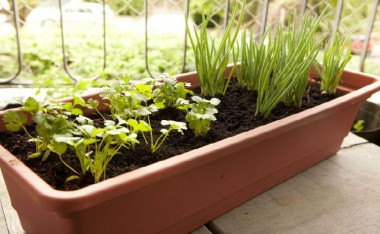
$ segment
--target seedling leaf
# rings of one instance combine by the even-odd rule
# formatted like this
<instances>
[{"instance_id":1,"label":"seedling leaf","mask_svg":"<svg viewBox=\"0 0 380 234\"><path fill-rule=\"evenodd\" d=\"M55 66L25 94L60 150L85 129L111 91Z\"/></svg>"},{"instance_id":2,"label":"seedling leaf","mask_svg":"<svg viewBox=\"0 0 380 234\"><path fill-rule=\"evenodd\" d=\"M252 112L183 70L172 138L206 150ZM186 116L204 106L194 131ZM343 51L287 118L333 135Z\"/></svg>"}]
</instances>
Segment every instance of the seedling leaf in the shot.
<instances>
[{"instance_id":1,"label":"seedling leaf","mask_svg":"<svg viewBox=\"0 0 380 234\"><path fill-rule=\"evenodd\" d=\"M25 110L29 112L34 112L38 110L39 110L40 106L37 100L32 97L28 97L24 103L23 102L24 108Z\"/></svg>"},{"instance_id":2,"label":"seedling leaf","mask_svg":"<svg viewBox=\"0 0 380 234\"><path fill-rule=\"evenodd\" d=\"M25 114L20 112L12 111L7 111L4 115L3 120L6 124L6 128L10 131L14 132L19 131L22 126L27 122L27 118Z\"/></svg>"}]
</instances>

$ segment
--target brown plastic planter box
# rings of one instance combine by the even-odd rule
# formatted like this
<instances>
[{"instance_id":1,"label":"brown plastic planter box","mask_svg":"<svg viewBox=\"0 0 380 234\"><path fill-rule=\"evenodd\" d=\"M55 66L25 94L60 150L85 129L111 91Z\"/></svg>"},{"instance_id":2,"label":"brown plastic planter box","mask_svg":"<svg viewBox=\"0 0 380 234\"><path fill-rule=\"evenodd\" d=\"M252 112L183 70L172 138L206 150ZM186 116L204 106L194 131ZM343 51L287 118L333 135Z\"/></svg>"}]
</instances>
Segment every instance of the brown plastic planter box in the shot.
<instances>
[{"instance_id":1,"label":"brown plastic planter box","mask_svg":"<svg viewBox=\"0 0 380 234\"><path fill-rule=\"evenodd\" d=\"M380 90L380 84L376 78L356 72L344 71L341 90L349 93L330 102L258 128L215 143L90 186L71 192L58 191L53 189L4 148L0 147L0 164L13 206L18 213L23 227L27 233L56 233L103 233L187 233L292 176L336 153L349 130L361 103L373 93ZM183 74L180 79L189 79L195 81L196 73ZM0 123L0 129L4 129L3 123Z\"/></svg>"}]
</instances>

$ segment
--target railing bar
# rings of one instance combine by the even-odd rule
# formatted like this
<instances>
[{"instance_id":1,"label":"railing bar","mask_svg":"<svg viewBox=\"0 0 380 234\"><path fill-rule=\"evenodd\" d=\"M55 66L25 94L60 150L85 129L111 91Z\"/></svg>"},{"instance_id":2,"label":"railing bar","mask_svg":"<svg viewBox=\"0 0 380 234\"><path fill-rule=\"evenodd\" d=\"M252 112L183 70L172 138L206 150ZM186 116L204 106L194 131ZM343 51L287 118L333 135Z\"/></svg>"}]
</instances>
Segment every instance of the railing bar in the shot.
<instances>
[{"instance_id":1,"label":"railing bar","mask_svg":"<svg viewBox=\"0 0 380 234\"><path fill-rule=\"evenodd\" d=\"M106 0L104 0L102 1L103 5L103 70L106 69L107 65L107 42L106 25Z\"/></svg>"},{"instance_id":2,"label":"railing bar","mask_svg":"<svg viewBox=\"0 0 380 234\"><path fill-rule=\"evenodd\" d=\"M375 4L371 13L369 23L367 30L365 39L364 43L364 47L362 53L361 52L360 66L359 68L362 73L364 70L365 61L368 53L368 48L370 40L374 25L375 19L376 19L377 9L380 3L380 0L376 0L375 3Z\"/></svg>"},{"instance_id":3,"label":"railing bar","mask_svg":"<svg viewBox=\"0 0 380 234\"><path fill-rule=\"evenodd\" d=\"M331 36L333 36L336 31L337 33L339 26L340 22L343 8L344 2L344 0L339 0L337 6L336 13L334 21L333 30Z\"/></svg>"},{"instance_id":4,"label":"railing bar","mask_svg":"<svg viewBox=\"0 0 380 234\"><path fill-rule=\"evenodd\" d=\"M145 57L145 67L148 73L151 78L155 78L150 69L149 64L148 41L148 18L149 12L148 10L149 4L148 0L145 0L144 2L145 14L145 44L145 49L144 53ZM185 27L185 36L184 41L183 54L182 67L180 73L184 72L186 64L187 46L187 32ZM186 5L186 11L185 13L188 17L189 7L189 0L187 0Z\"/></svg>"},{"instance_id":5,"label":"railing bar","mask_svg":"<svg viewBox=\"0 0 380 234\"><path fill-rule=\"evenodd\" d=\"M13 81L9 83L4 84L7 85L16 85L29 86L33 86L33 81ZM68 83L54 83L54 85L61 86L67 86L65 85L69 86L70 84L70 86L74 84Z\"/></svg>"},{"instance_id":6,"label":"railing bar","mask_svg":"<svg viewBox=\"0 0 380 234\"><path fill-rule=\"evenodd\" d=\"M307 7L308 0L303 0L301 4L301 16L303 16L305 14Z\"/></svg>"},{"instance_id":7,"label":"railing bar","mask_svg":"<svg viewBox=\"0 0 380 234\"><path fill-rule=\"evenodd\" d=\"M25 87L28 86L30 86L28 87L33 86L33 82L29 81L30 82L26 81L14 81L7 83L1 85L8 86L8 85L11 86L21 86Z\"/></svg>"},{"instance_id":8,"label":"railing bar","mask_svg":"<svg viewBox=\"0 0 380 234\"><path fill-rule=\"evenodd\" d=\"M22 65L23 61L22 54L21 42L20 38L19 19L17 7L16 0L12 0L13 9L14 15L13 19L15 24L16 36L17 47L18 53L17 51L18 63L18 67L17 71L15 75L11 77L3 79L0 80L0 84L10 83L10 82L18 77L22 70Z\"/></svg>"},{"instance_id":9,"label":"railing bar","mask_svg":"<svg viewBox=\"0 0 380 234\"><path fill-rule=\"evenodd\" d=\"M184 40L183 53L183 58L182 62L181 73L184 73L186 65L187 51L187 31L185 26ZM190 0L186 0L186 4L185 15L186 15L185 20L187 20L189 16L189 12ZM185 23L187 23L186 21Z\"/></svg>"},{"instance_id":10,"label":"railing bar","mask_svg":"<svg viewBox=\"0 0 380 234\"><path fill-rule=\"evenodd\" d=\"M225 5L225 16L223 26L224 24L224 30L226 30L228 23L229 18L230 4L230 0L226 0Z\"/></svg>"},{"instance_id":11,"label":"railing bar","mask_svg":"<svg viewBox=\"0 0 380 234\"><path fill-rule=\"evenodd\" d=\"M225 15L223 25L225 31L228 25L229 16L230 4L230 0L226 0L225 5ZM224 48L222 56L226 55L225 54L225 50Z\"/></svg>"},{"instance_id":12,"label":"railing bar","mask_svg":"<svg viewBox=\"0 0 380 234\"><path fill-rule=\"evenodd\" d=\"M63 66L65 71L68 75L74 82L75 83L77 83L78 79L71 73L68 67L67 57L65 45L65 39L64 32L63 19L62 2L63 1L59 0L59 4L60 20L61 38L61 45L63 60Z\"/></svg>"},{"instance_id":13,"label":"railing bar","mask_svg":"<svg viewBox=\"0 0 380 234\"><path fill-rule=\"evenodd\" d=\"M63 66L65 71L68 75L74 82L75 83L77 83L80 79L73 74L70 70L68 66L68 62L66 50L65 46L64 31L63 17L62 4L62 0L58 0L59 4L60 20L61 38L61 42L63 59ZM105 12L105 0L103 0L103 53L104 51L103 58L103 69L107 68L106 67L106 33ZM87 79L89 80L97 80L99 77L99 75L95 75L94 77L90 78Z\"/></svg>"},{"instance_id":14,"label":"railing bar","mask_svg":"<svg viewBox=\"0 0 380 234\"><path fill-rule=\"evenodd\" d=\"M145 53L145 66L148 73L151 78L155 78L154 77L150 70L149 65L149 61L148 63L149 58L148 53L148 0L146 0L144 1L145 13Z\"/></svg>"},{"instance_id":15,"label":"railing bar","mask_svg":"<svg viewBox=\"0 0 380 234\"><path fill-rule=\"evenodd\" d=\"M260 38L264 35L266 30L267 20L269 5L269 0L265 0L264 3L263 13L262 18L261 20L262 24L260 32Z\"/></svg>"}]
</instances>

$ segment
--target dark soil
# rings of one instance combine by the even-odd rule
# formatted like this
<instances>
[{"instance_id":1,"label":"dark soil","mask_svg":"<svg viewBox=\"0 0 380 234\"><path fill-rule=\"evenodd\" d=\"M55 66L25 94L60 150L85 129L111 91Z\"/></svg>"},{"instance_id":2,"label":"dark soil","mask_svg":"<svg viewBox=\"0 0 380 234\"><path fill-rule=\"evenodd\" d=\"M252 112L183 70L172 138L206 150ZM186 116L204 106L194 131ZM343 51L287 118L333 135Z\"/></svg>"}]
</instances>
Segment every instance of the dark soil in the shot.
<instances>
[{"instance_id":1,"label":"dark soil","mask_svg":"<svg viewBox=\"0 0 380 234\"><path fill-rule=\"evenodd\" d=\"M317 85L310 86L303 99L303 103L301 108L289 107L284 105L280 105L273 110L271 115L266 119L254 115L256 100L256 93L250 91L242 90L232 84L225 96L218 96L221 102L216 108L220 111L217 115L217 121L212 123L211 129L205 137L199 137L195 138L191 130L184 131L184 136L176 132L171 132L164 144L154 155L150 152L150 147L145 143L143 139L139 139L141 143L132 150L125 150L114 158L109 165L105 177L110 178L153 163L203 146L257 127L285 117L315 106L338 97L339 94L332 96L321 94ZM27 137L22 133L9 133L5 132L0 134L0 144L21 160L55 189L62 190L74 190L92 184L93 180L90 175L85 175L83 179L65 183L65 179L73 174L61 163L56 155L52 154L45 162L41 162L41 158L35 159L27 159L27 155L33 153L35 149L34 143L28 141ZM169 108L159 112L152 117L152 126L160 126L160 120L164 119L167 120L184 121L185 116L184 113L173 108ZM79 171L79 164L74 154L66 154L64 157L68 164ZM92 116L93 119L99 116Z\"/></svg>"}]
</instances>

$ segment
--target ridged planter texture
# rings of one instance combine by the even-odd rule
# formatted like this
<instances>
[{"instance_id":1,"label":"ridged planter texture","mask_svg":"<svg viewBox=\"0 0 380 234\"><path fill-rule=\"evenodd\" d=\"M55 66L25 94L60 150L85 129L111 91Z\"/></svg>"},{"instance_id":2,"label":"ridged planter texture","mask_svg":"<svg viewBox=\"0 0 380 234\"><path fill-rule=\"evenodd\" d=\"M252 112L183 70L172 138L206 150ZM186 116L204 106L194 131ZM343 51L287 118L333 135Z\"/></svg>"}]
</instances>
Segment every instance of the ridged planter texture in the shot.
<instances>
[{"instance_id":1,"label":"ridged planter texture","mask_svg":"<svg viewBox=\"0 0 380 234\"><path fill-rule=\"evenodd\" d=\"M360 73L344 71L341 91L348 93L332 101L272 123L200 148L75 191L57 191L52 188L4 148L0 146L0 165L13 206L19 215L22 226L28 234L59 234L80 233L91 234L118 233L127 234L171 233L175 234L189 232L244 202L336 153L345 137L348 133L361 103L373 93L380 90L380 82L374 77ZM179 79L197 83L196 72L180 75ZM0 121L0 131L4 131L4 123ZM317 77L313 72L309 77Z\"/></svg>"}]
</instances>

